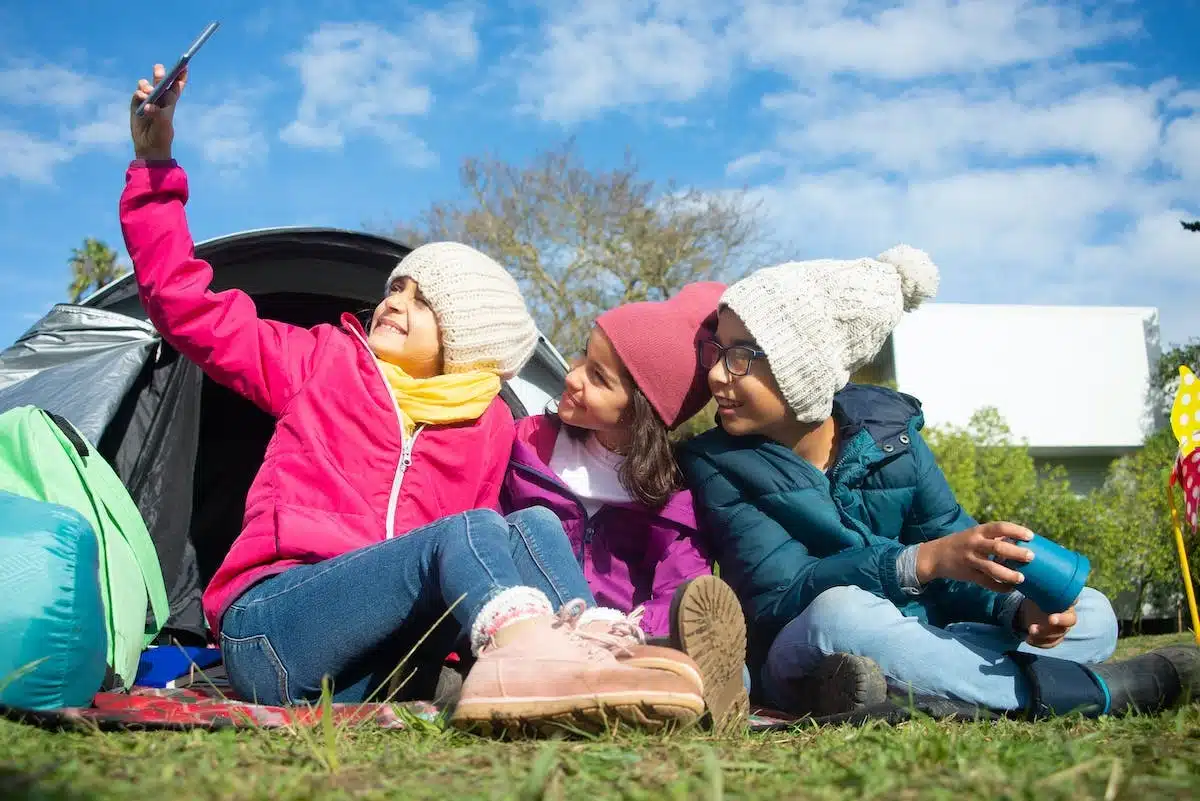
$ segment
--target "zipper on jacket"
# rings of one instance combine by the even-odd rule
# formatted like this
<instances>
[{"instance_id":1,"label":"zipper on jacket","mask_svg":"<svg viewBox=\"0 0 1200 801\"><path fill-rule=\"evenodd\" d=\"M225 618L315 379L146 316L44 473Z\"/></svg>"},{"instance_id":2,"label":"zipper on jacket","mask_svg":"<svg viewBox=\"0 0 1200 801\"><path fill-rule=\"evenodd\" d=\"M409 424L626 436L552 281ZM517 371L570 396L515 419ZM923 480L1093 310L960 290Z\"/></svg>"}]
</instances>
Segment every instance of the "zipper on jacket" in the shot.
<instances>
[{"instance_id":1,"label":"zipper on jacket","mask_svg":"<svg viewBox=\"0 0 1200 801\"><path fill-rule=\"evenodd\" d=\"M835 479L837 479L843 465L849 457L848 449L844 448L828 475L832 499L844 524L848 527L857 530L865 546L870 546L872 542L871 537L860 529L861 523L846 512L835 488ZM836 487L844 488L847 486L838 480ZM847 520L855 524L850 526Z\"/></svg>"},{"instance_id":2,"label":"zipper on jacket","mask_svg":"<svg viewBox=\"0 0 1200 801\"><path fill-rule=\"evenodd\" d=\"M422 424L415 429L412 435L405 440L403 445L400 465L398 469L399 483L402 487L404 477L413 460L412 455L418 437L426 426Z\"/></svg>"},{"instance_id":3,"label":"zipper on jacket","mask_svg":"<svg viewBox=\"0 0 1200 801\"><path fill-rule=\"evenodd\" d=\"M585 564L585 547L589 544L594 533L594 526L591 521L591 517L581 499L571 490L559 481L540 470L524 463L510 460L510 466L534 476L551 485L553 489L562 493L576 505L583 518L585 525L584 536L581 540L581 545L577 557L581 567Z\"/></svg>"},{"instance_id":4,"label":"zipper on jacket","mask_svg":"<svg viewBox=\"0 0 1200 801\"><path fill-rule=\"evenodd\" d=\"M412 447L415 442L415 431L413 437L405 437L403 419L399 406L383 372L367 341L356 331L352 331L355 337L366 349L392 403L399 429L402 445L401 455L395 471L389 497L386 520L386 539L394 538L394 521L402 479L407 469L406 460L411 465Z\"/></svg>"},{"instance_id":5,"label":"zipper on jacket","mask_svg":"<svg viewBox=\"0 0 1200 801\"><path fill-rule=\"evenodd\" d=\"M584 535L582 539L579 556L579 560L581 567L585 564L586 558L586 552L592 541L595 531L595 527L589 518L585 526Z\"/></svg>"}]
</instances>

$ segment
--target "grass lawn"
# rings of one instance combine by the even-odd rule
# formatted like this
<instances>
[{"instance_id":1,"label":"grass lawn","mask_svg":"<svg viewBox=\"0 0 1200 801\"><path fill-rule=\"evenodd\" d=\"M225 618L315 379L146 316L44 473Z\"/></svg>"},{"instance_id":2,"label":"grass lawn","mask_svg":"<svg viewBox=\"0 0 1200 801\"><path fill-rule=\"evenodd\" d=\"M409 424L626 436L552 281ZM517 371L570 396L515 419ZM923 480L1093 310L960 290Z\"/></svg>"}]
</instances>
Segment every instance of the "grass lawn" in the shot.
<instances>
[{"instance_id":1,"label":"grass lawn","mask_svg":"<svg viewBox=\"0 0 1200 801\"><path fill-rule=\"evenodd\" d=\"M52 733L0 720L0 799L216 799L249 798L543 799L644 798L878 799L1001 798L1024 799L1190 799L1200 797L1200 702L1160 717L1094 720L1067 719L1040 723L941 724L924 719L895 727L829 728L715 739L697 734L650 737L620 734L591 741L495 743L423 726L401 732L363 729L336 732L331 742L284 732L250 731L163 733ZM1189 638L1174 635L1123 640L1121 656Z\"/></svg>"}]
</instances>

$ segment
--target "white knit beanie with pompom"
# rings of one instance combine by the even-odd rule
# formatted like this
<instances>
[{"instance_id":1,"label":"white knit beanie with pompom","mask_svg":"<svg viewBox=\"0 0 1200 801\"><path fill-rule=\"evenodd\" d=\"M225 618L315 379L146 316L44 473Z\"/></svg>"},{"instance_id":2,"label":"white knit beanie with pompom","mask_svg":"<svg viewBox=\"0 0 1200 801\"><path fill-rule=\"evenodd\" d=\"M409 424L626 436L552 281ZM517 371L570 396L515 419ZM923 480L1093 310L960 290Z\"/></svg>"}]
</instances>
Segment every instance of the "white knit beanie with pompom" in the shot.
<instances>
[{"instance_id":1,"label":"white knit beanie with pompom","mask_svg":"<svg viewBox=\"0 0 1200 801\"><path fill-rule=\"evenodd\" d=\"M401 260L389 276L387 287L404 276L412 279L436 316L440 330L445 373L459 373L479 370L496 373L505 380L515 377L530 359L536 348L539 334L516 281L505 268L487 255L467 245L454 242L434 242L417 247Z\"/></svg>"},{"instance_id":2,"label":"white knit beanie with pompom","mask_svg":"<svg viewBox=\"0 0 1200 801\"><path fill-rule=\"evenodd\" d=\"M783 397L800 422L819 422L832 415L833 395L847 385L852 374L876 356L905 313L937 295L939 271L926 253L906 245L896 245L874 259L842 260L827 259L786 263L759 270L731 286L723 295L720 304L737 314L766 356Z\"/></svg>"}]
</instances>

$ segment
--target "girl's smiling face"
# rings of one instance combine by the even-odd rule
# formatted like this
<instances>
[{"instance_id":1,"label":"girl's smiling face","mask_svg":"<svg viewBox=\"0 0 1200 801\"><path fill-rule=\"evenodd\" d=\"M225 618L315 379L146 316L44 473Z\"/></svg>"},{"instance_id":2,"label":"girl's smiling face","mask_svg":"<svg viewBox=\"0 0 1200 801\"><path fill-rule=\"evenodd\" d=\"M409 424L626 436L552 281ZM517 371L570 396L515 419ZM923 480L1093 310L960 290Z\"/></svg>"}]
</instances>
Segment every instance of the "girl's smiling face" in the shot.
<instances>
[{"instance_id":1,"label":"girl's smiling face","mask_svg":"<svg viewBox=\"0 0 1200 801\"><path fill-rule=\"evenodd\" d=\"M565 380L565 388L558 407L558 417L568 425L596 432L606 445L616 445L627 433L626 414L632 399L633 383L606 334L598 327L594 327L588 341L586 351L573 365Z\"/></svg>"},{"instance_id":2,"label":"girl's smiling face","mask_svg":"<svg viewBox=\"0 0 1200 801\"><path fill-rule=\"evenodd\" d=\"M432 310L421 295L417 283L404 276L394 281L387 296L375 309L371 321L368 344L377 357L399 367L415 378L428 378L443 373L443 355L438 322Z\"/></svg>"}]
</instances>

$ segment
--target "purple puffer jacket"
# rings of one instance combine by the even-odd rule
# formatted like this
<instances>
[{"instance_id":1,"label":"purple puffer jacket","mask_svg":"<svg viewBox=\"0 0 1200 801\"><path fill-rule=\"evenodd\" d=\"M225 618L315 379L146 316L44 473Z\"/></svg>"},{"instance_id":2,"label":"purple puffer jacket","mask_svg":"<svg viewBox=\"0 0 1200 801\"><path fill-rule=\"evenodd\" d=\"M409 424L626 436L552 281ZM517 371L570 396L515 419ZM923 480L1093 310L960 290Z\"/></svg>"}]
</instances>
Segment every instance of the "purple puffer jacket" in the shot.
<instances>
[{"instance_id":1,"label":"purple puffer jacket","mask_svg":"<svg viewBox=\"0 0 1200 801\"><path fill-rule=\"evenodd\" d=\"M710 563L702 547L691 492L677 492L661 510L654 511L637 503L606 505L589 521L581 503L549 467L561 423L554 416L542 415L525 418L517 423L516 439L501 495L501 507L505 514L534 506L543 506L555 512L562 522L598 605L628 613L641 604L646 610L640 626L651 638L669 634L669 609L675 589L687 579L711 573Z\"/></svg>"}]
</instances>

